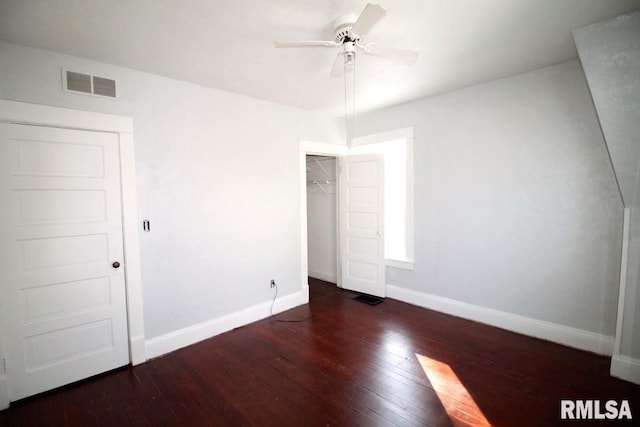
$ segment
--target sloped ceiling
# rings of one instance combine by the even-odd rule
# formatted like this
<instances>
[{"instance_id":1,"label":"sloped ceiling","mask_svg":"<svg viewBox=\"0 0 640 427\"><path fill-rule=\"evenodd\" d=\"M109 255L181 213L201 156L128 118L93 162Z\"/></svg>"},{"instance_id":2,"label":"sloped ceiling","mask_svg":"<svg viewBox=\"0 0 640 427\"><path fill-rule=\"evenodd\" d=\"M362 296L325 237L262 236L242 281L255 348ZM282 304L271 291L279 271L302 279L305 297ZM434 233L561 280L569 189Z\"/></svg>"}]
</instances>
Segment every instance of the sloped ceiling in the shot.
<instances>
[{"instance_id":1,"label":"sloped ceiling","mask_svg":"<svg viewBox=\"0 0 640 427\"><path fill-rule=\"evenodd\" d=\"M640 208L640 123L638 119L640 115L640 11L610 21L575 29L574 34L590 89L599 118L625 206Z\"/></svg>"},{"instance_id":2,"label":"sloped ceiling","mask_svg":"<svg viewBox=\"0 0 640 427\"><path fill-rule=\"evenodd\" d=\"M325 48L275 49L272 42L279 40L332 40L332 21L341 15L361 12L367 0L3 0L0 4L0 39L28 46L47 49L174 78L300 108L338 115L344 112L344 81L328 77L337 50ZM421 51L418 63L411 67L364 55L358 55L356 67L356 109L364 112L578 58L570 29L640 9L639 0L377 0L387 11L386 16L367 35L366 41Z\"/></svg>"}]
</instances>

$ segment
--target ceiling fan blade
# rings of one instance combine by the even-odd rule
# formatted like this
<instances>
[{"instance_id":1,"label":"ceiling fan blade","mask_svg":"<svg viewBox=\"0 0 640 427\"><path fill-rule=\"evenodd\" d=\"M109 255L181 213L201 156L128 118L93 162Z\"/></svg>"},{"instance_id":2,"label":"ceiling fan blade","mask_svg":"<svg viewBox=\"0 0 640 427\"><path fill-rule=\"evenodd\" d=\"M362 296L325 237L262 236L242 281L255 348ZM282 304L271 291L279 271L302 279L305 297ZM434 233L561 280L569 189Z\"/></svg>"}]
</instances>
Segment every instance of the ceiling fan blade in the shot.
<instances>
[{"instance_id":1,"label":"ceiling fan blade","mask_svg":"<svg viewBox=\"0 0 640 427\"><path fill-rule=\"evenodd\" d=\"M343 52L339 52L335 60L332 68L330 73L331 77L342 77L344 74L345 68L344 61Z\"/></svg>"},{"instance_id":2,"label":"ceiling fan blade","mask_svg":"<svg viewBox=\"0 0 640 427\"><path fill-rule=\"evenodd\" d=\"M314 47L333 47L340 46L340 44L334 41L284 41L280 42L274 42L274 46L277 48L291 48Z\"/></svg>"},{"instance_id":3,"label":"ceiling fan blade","mask_svg":"<svg viewBox=\"0 0 640 427\"><path fill-rule=\"evenodd\" d=\"M386 11L385 9L378 5L371 4L367 4L365 8L351 28L351 33L352 33L358 36L362 36L368 32L373 26L377 22L385 15Z\"/></svg>"},{"instance_id":4,"label":"ceiling fan blade","mask_svg":"<svg viewBox=\"0 0 640 427\"><path fill-rule=\"evenodd\" d=\"M419 56L418 52L406 49L392 48L377 45L377 44L372 43L365 45L364 52L371 55L387 58L394 61L401 62L407 64L412 64L416 62Z\"/></svg>"}]
</instances>

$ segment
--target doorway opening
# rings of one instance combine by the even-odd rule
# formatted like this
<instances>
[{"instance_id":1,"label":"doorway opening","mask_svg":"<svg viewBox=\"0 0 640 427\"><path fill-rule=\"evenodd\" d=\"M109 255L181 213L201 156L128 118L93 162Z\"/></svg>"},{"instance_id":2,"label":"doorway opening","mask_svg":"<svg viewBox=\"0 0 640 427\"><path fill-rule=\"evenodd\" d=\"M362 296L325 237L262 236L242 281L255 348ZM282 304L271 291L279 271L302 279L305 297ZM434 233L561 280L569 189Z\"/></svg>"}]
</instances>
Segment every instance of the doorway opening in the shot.
<instances>
[{"instance_id":1,"label":"doorway opening","mask_svg":"<svg viewBox=\"0 0 640 427\"><path fill-rule=\"evenodd\" d=\"M307 212L307 254L308 276L317 279L334 284L338 284L338 223L337 158L333 156L321 155L306 155L306 190Z\"/></svg>"},{"instance_id":2,"label":"doorway opening","mask_svg":"<svg viewBox=\"0 0 640 427\"><path fill-rule=\"evenodd\" d=\"M308 302L309 278L309 246L307 192L308 194L307 175L307 156L317 156L328 159L332 158L336 166L338 157L348 154L349 150L347 146L306 141L300 141L299 149L300 205L300 220L301 254L300 263L301 267L300 274L300 282L303 288L303 292L306 293ZM335 281L330 281L340 287L341 285L340 278L341 272L339 260L339 249L337 232L339 225L338 207L339 199L338 194L335 194L336 209L333 214L336 230L334 237L336 244L334 245L335 255ZM318 187L314 191L319 191L324 197L324 194L318 185L311 182L310 187ZM336 170L336 176L335 188L338 189L338 175ZM325 184L321 186L327 187L326 182Z\"/></svg>"}]
</instances>

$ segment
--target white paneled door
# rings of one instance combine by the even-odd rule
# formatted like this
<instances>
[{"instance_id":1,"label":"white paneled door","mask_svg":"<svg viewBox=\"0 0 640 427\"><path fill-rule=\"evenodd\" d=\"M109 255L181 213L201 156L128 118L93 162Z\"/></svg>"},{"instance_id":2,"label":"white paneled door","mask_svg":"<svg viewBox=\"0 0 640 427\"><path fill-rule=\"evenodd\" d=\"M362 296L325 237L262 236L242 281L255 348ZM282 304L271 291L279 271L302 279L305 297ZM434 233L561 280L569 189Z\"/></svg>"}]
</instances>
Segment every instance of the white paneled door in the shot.
<instances>
[{"instance_id":1,"label":"white paneled door","mask_svg":"<svg viewBox=\"0 0 640 427\"><path fill-rule=\"evenodd\" d=\"M344 288L375 296L385 297L384 231L384 172L382 155L355 155L340 157L340 243L342 282Z\"/></svg>"},{"instance_id":2,"label":"white paneled door","mask_svg":"<svg viewBox=\"0 0 640 427\"><path fill-rule=\"evenodd\" d=\"M3 343L8 374L10 400L16 400L128 364L129 360L126 312L118 134L9 124L0 124L0 271L3 320Z\"/></svg>"}]
</instances>

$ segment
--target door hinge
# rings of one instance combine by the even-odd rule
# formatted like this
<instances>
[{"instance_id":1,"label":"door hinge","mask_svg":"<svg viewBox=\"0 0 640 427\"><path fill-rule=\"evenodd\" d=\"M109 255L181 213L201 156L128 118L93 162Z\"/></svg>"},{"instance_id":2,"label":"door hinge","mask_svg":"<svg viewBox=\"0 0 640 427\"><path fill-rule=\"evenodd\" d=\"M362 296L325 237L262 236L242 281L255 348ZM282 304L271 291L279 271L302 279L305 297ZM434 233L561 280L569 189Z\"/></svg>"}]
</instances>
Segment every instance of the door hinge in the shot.
<instances>
[{"instance_id":1,"label":"door hinge","mask_svg":"<svg viewBox=\"0 0 640 427\"><path fill-rule=\"evenodd\" d=\"M2 370L5 375L8 373L7 370L7 365L6 360L4 357L2 360Z\"/></svg>"}]
</instances>

